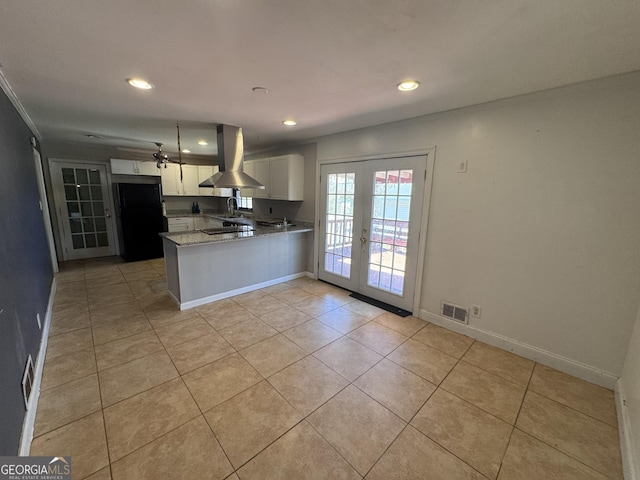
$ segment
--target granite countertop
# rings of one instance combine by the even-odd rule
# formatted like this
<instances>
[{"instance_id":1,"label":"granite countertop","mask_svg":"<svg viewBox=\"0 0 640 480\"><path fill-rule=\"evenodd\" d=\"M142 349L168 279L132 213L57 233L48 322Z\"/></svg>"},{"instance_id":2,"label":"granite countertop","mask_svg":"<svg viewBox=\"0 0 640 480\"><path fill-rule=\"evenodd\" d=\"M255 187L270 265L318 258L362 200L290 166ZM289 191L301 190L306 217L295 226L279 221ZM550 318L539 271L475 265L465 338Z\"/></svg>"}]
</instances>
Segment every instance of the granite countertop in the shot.
<instances>
[{"instance_id":1,"label":"granite countertop","mask_svg":"<svg viewBox=\"0 0 640 480\"><path fill-rule=\"evenodd\" d=\"M239 232L210 235L200 231L170 232L160 233L161 236L179 246L184 246L227 242L262 237L272 235L277 235L293 233L300 233L313 231L313 224L308 222L299 222L295 221L293 226L285 226L287 227L253 225L244 230Z\"/></svg>"}]
</instances>

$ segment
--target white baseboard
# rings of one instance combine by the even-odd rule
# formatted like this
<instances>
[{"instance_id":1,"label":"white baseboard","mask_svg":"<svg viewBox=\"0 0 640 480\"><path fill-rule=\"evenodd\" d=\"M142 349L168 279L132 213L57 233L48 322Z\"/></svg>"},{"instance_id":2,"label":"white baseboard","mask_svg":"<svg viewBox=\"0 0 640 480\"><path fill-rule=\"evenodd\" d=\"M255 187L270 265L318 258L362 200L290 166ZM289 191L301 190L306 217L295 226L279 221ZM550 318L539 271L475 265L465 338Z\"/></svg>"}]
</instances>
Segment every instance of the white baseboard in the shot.
<instances>
[{"instance_id":1,"label":"white baseboard","mask_svg":"<svg viewBox=\"0 0 640 480\"><path fill-rule=\"evenodd\" d=\"M592 367L570 359L498 334L481 330L468 325L457 322L441 315L435 314L426 310L420 310L419 318L423 319L442 327L484 342L491 345L511 352L550 367L614 391L618 379L616 375L596 369Z\"/></svg>"},{"instance_id":2,"label":"white baseboard","mask_svg":"<svg viewBox=\"0 0 640 480\"><path fill-rule=\"evenodd\" d=\"M639 480L640 452L635 448L635 444L632 432L628 409L625 404L625 394L623 381L620 378L616 384L615 395L619 434L624 476L625 480Z\"/></svg>"},{"instance_id":3,"label":"white baseboard","mask_svg":"<svg viewBox=\"0 0 640 480\"><path fill-rule=\"evenodd\" d=\"M22 432L19 451L19 456L28 456L30 452L31 443L33 439L34 430L40 391L44 363L45 359L52 316L53 305L56 289L56 281L54 276L52 283L43 326L41 333L41 339L34 370L34 378L31 395L28 404L23 424Z\"/></svg>"},{"instance_id":4,"label":"white baseboard","mask_svg":"<svg viewBox=\"0 0 640 480\"><path fill-rule=\"evenodd\" d=\"M205 304L231 297L241 294L246 293L302 277L307 277L314 278L313 275L308 272L300 272L275 279L243 287L218 294L213 295L182 303L172 296L173 300L179 305L180 310L184 310Z\"/></svg>"}]
</instances>

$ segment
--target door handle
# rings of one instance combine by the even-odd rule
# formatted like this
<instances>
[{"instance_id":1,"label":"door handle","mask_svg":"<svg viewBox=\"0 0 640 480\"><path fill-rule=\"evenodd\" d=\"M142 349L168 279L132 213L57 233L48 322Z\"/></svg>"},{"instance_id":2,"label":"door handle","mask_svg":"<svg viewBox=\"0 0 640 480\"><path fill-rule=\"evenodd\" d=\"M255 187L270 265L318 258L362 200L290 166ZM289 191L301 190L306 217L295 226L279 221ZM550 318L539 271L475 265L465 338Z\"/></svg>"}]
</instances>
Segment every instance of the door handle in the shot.
<instances>
[{"instance_id":1,"label":"door handle","mask_svg":"<svg viewBox=\"0 0 640 480\"><path fill-rule=\"evenodd\" d=\"M362 244L365 244L367 241L366 237L361 237L360 240Z\"/></svg>"},{"instance_id":2,"label":"door handle","mask_svg":"<svg viewBox=\"0 0 640 480\"><path fill-rule=\"evenodd\" d=\"M110 210L109 208L105 208L105 216L106 218L110 218L111 217Z\"/></svg>"}]
</instances>

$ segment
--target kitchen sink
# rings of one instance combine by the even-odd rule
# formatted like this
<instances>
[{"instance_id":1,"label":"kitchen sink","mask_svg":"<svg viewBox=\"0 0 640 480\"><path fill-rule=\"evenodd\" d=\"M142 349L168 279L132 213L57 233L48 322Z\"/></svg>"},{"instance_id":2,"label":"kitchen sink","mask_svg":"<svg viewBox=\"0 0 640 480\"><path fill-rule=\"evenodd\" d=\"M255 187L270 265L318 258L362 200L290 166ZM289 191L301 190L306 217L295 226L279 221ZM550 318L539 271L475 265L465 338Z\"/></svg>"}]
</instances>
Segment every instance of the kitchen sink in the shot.
<instances>
[{"instance_id":1,"label":"kitchen sink","mask_svg":"<svg viewBox=\"0 0 640 480\"><path fill-rule=\"evenodd\" d=\"M244 215L235 213L223 213L219 214L211 215L220 218L230 218L234 219L239 218L246 218Z\"/></svg>"},{"instance_id":2,"label":"kitchen sink","mask_svg":"<svg viewBox=\"0 0 640 480\"><path fill-rule=\"evenodd\" d=\"M241 226L245 225L252 226L252 219L248 218L241 214L235 213L228 213L210 214L208 216L214 219L225 222L224 225L228 227L227 223L234 226Z\"/></svg>"},{"instance_id":3,"label":"kitchen sink","mask_svg":"<svg viewBox=\"0 0 640 480\"><path fill-rule=\"evenodd\" d=\"M283 220L259 220L255 223L261 226L267 226L280 228L284 226ZM287 223L287 226L291 227L296 226L295 224L291 223Z\"/></svg>"}]
</instances>

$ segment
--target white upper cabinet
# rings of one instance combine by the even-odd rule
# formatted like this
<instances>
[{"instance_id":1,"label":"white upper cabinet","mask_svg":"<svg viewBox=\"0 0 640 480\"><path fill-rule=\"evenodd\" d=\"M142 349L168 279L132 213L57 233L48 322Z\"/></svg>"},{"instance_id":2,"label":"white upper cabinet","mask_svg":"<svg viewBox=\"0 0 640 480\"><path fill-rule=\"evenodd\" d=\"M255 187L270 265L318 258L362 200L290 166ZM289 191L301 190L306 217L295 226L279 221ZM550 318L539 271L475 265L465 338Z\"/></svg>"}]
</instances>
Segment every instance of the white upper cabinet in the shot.
<instances>
[{"instance_id":1,"label":"white upper cabinet","mask_svg":"<svg viewBox=\"0 0 640 480\"><path fill-rule=\"evenodd\" d=\"M161 176L161 171L157 166L156 162L152 161L144 161L142 162L136 162L137 166L138 174L142 175L155 176Z\"/></svg>"},{"instance_id":2,"label":"white upper cabinet","mask_svg":"<svg viewBox=\"0 0 640 480\"><path fill-rule=\"evenodd\" d=\"M137 161L118 159L110 159L111 170L112 174L127 175L138 175L157 176L161 176L160 170L156 167L156 163L152 161Z\"/></svg>"},{"instance_id":3,"label":"white upper cabinet","mask_svg":"<svg viewBox=\"0 0 640 480\"><path fill-rule=\"evenodd\" d=\"M304 157L300 155L285 155L270 158L270 199L279 200L300 201L304 200Z\"/></svg>"},{"instance_id":4,"label":"white upper cabinet","mask_svg":"<svg viewBox=\"0 0 640 480\"><path fill-rule=\"evenodd\" d=\"M200 190L198 186L199 182L198 171L198 167L194 165L182 165L182 195L189 196L200 196ZM180 167L178 164L178 180L180 180Z\"/></svg>"},{"instance_id":5,"label":"white upper cabinet","mask_svg":"<svg viewBox=\"0 0 640 480\"><path fill-rule=\"evenodd\" d=\"M254 174L253 178L262 184L267 188L263 189L254 189L253 198L270 198L270 158L255 160L253 163L254 170Z\"/></svg>"},{"instance_id":6,"label":"white upper cabinet","mask_svg":"<svg viewBox=\"0 0 640 480\"><path fill-rule=\"evenodd\" d=\"M218 188L204 187L199 189L199 196L220 196L227 197L232 196L232 188ZM204 181L213 175L219 172L219 167L211 165L198 165L198 184Z\"/></svg>"},{"instance_id":7,"label":"white upper cabinet","mask_svg":"<svg viewBox=\"0 0 640 480\"><path fill-rule=\"evenodd\" d=\"M218 167L211 165L198 165L198 183L202 182L218 172ZM208 187L199 187L199 196L214 196L214 188Z\"/></svg>"},{"instance_id":8,"label":"white upper cabinet","mask_svg":"<svg viewBox=\"0 0 640 480\"><path fill-rule=\"evenodd\" d=\"M180 180L179 176L178 165L174 164L165 164L161 169L162 196L175 196L182 195L182 187L179 181Z\"/></svg>"},{"instance_id":9,"label":"white upper cabinet","mask_svg":"<svg viewBox=\"0 0 640 480\"><path fill-rule=\"evenodd\" d=\"M304 198L304 157L296 154L285 155L245 162L245 172L267 187L263 190L255 189L253 192L253 198L267 198L275 200L302 201Z\"/></svg>"},{"instance_id":10,"label":"white upper cabinet","mask_svg":"<svg viewBox=\"0 0 640 480\"><path fill-rule=\"evenodd\" d=\"M163 196L199 196L198 179L198 171L196 166L188 165L182 165L182 179L180 172L180 165L171 163L167 163L165 168L161 168Z\"/></svg>"},{"instance_id":11,"label":"white upper cabinet","mask_svg":"<svg viewBox=\"0 0 640 480\"><path fill-rule=\"evenodd\" d=\"M246 174L255 179L255 175L254 162L250 161L245 161L243 166L243 170ZM242 197L254 197L257 190L248 188L243 188L239 190Z\"/></svg>"}]
</instances>

